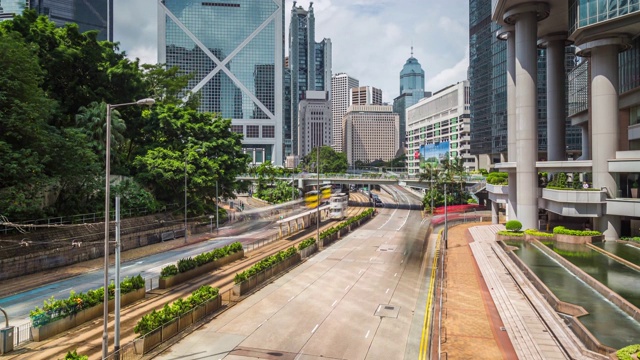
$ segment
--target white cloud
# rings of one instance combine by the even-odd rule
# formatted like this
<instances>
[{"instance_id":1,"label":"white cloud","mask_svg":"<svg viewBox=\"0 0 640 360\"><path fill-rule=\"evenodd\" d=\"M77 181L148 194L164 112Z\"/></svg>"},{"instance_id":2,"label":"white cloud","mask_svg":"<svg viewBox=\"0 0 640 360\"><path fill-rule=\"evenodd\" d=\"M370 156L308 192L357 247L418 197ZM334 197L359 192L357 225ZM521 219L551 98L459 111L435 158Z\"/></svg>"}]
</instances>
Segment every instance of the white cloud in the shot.
<instances>
[{"instance_id":1,"label":"white cloud","mask_svg":"<svg viewBox=\"0 0 640 360\"><path fill-rule=\"evenodd\" d=\"M426 73L426 90L435 91L466 78L468 62L468 0L430 1L412 0L317 0L313 4L316 20L316 41L330 37L333 45L333 73L345 72L359 79L361 84L382 88L384 100L389 102L399 94L399 73L410 54L410 47L413 42L414 56L418 59ZM114 37L131 58L139 57L142 62L157 62L157 0L114 0ZM292 2L287 0L285 6L285 15L287 30ZM311 0L299 0L296 5L307 9Z\"/></svg>"}]
</instances>

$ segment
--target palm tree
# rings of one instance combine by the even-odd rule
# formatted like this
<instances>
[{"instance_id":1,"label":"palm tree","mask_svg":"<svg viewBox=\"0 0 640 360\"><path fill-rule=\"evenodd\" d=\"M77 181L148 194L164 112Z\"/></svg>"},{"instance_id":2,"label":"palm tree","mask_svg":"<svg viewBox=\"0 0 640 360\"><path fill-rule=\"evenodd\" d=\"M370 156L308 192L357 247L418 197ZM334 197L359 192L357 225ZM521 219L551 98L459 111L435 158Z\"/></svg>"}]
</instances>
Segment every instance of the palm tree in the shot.
<instances>
[{"instance_id":1,"label":"palm tree","mask_svg":"<svg viewBox=\"0 0 640 360\"><path fill-rule=\"evenodd\" d=\"M91 140L94 148L98 154L105 155L106 139L106 120L107 104L103 102L92 102L86 107L80 107L76 116L76 123ZM123 133L127 128L118 111L112 109L111 116L111 149L115 148L124 143L124 138Z\"/></svg>"}]
</instances>

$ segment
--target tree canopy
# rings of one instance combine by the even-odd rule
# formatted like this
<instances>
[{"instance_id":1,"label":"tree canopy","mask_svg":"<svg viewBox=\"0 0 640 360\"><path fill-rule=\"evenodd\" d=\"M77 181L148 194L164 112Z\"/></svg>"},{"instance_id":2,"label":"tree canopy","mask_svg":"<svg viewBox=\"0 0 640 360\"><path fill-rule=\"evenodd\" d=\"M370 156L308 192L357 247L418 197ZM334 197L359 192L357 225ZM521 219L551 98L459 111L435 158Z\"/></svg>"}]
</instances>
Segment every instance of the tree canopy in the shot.
<instances>
[{"instance_id":1,"label":"tree canopy","mask_svg":"<svg viewBox=\"0 0 640 360\"><path fill-rule=\"evenodd\" d=\"M320 165L319 167L320 173L345 173L348 167L346 153L341 152L337 152L329 146L322 146L320 149ZM307 171L316 172L317 166L316 167L317 148L313 148L311 152L302 158L300 168Z\"/></svg>"}]
</instances>

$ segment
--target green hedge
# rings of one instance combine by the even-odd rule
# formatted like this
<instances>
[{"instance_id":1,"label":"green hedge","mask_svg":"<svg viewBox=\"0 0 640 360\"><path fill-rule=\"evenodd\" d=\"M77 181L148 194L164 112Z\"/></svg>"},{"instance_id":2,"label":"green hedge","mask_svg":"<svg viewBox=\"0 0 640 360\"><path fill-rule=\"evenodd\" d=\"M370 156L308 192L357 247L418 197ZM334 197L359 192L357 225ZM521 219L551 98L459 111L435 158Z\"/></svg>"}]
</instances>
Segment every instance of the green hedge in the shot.
<instances>
[{"instance_id":1,"label":"green hedge","mask_svg":"<svg viewBox=\"0 0 640 360\"><path fill-rule=\"evenodd\" d=\"M235 253L241 251L243 248L241 242L235 242L224 247L215 249L211 251L200 254L192 258L191 257L178 260L177 265L169 265L161 269L161 278L167 278L185 272Z\"/></svg>"},{"instance_id":2,"label":"green hedge","mask_svg":"<svg viewBox=\"0 0 640 360\"><path fill-rule=\"evenodd\" d=\"M511 231L520 231L522 227L522 223L520 221L516 220L509 220L511 221L507 221L505 225L506 230Z\"/></svg>"},{"instance_id":3,"label":"green hedge","mask_svg":"<svg viewBox=\"0 0 640 360\"><path fill-rule=\"evenodd\" d=\"M74 351L69 351L65 356L63 360L88 360L88 356L86 355L81 355L77 354L76 350L72 350Z\"/></svg>"},{"instance_id":4,"label":"green hedge","mask_svg":"<svg viewBox=\"0 0 640 360\"><path fill-rule=\"evenodd\" d=\"M297 249L293 246L285 250L281 251L276 254L266 258L255 264L250 268L240 273L236 273L234 280L237 285L258 273L259 273L289 258L297 253Z\"/></svg>"},{"instance_id":5,"label":"green hedge","mask_svg":"<svg viewBox=\"0 0 640 360\"><path fill-rule=\"evenodd\" d=\"M640 237L621 237L620 240L622 240L638 242L640 243Z\"/></svg>"},{"instance_id":6,"label":"green hedge","mask_svg":"<svg viewBox=\"0 0 640 360\"><path fill-rule=\"evenodd\" d=\"M541 237L552 238L554 235L551 233L544 232L533 229L528 229L524 231L526 235L527 234L532 236Z\"/></svg>"},{"instance_id":7,"label":"green hedge","mask_svg":"<svg viewBox=\"0 0 640 360\"><path fill-rule=\"evenodd\" d=\"M175 301L171 305L165 304L163 308L158 311L154 310L150 313L143 316L134 327L134 333L143 335L148 333L151 331L156 329L167 322L184 314L190 311L196 307L202 304L207 300L214 299L219 295L219 288L214 288L209 285L203 285L191 295L185 299L179 299Z\"/></svg>"},{"instance_id":8,"label":"green hedge","mask_svg":"<svg viewBox=\"0 0 640 360\"><path fill-rule=\"evenodd\" d=\"M508 173L504 172L490 172L486 177L486 181L488 184L497 185L508 185Z\"/></svg>"},{"instance_id":9,"label":"green hedge","mask_svg":"<svg viewBox=\"0 0 640 360\"><path fill-rule=\"evenodd\" d=\"M640 359L640 344L634 344L636 345L631 345L623 348L617 351L616 354L619 360L630 360L634 359L630 356L636 354Z\"/></svg>"},{"instance_id":10,"label":"green hedge","mask_svg":"<svg viewBox=\"0 0 640 360\"><path fill-rule=\"evenodd\" d=\"M313 237L312 237L301 242L298 246L298 250L302 250L306 248L315 244L316 242L315 238Z\"/></svg>"},{"instance_id":11,"label":"green hedge","mask_svg":"<svg viewBox=\"0 0 640 360\"><path fill-rule=\"evenodd\" d=\"M99 289L86 291L88 293L78 293L71 291L69 297L64 300L56 300L53 296L45 301L42 308L37 307L33 310L29 314L33 327L39 327L77 313L84 309L92 307L102 303L104 299L104 287L100 287ZM145 280L139 275L132 278L125 277L120 285L121 294L125 294L145 287ZM115 295L115 285L112 281L108 288L108 293L109 299L113 299Z\"/></svg>"},{"instance_id":12,"label":"green hedge","mask_svg":"<svg viewBox=\"0 0 640 360\"><path fill-rule=\"evenodd\" d=\"M342 229L357 221L358 221L367 217L374 213L374 208L370 208L355 216L351 217L335 226L332 227L320 233L319 238L322 240L338 232Z\"/></svg>"},{"instance_id":13,"label":"green hedge","mask_svg":"<svg viewBox=\"0 0 640 360\"><path fill-rule=\"evenodd\" d=\"M507 236L520 237L524 237L524 232L519 231L515 231L501 230L502 231L498 231L497 234Z\"/></svg>"},{"instance_id":14,"label":"green hedge","mask_svg":"<svg viewBox=\"0 0 640 360\"><path fill-rule=\"evenodd\" d=\"M602 235L602 233L598 231L592 230L576 230L568 229L563 226L556 226L553 230L554 235L555 234L559 234L575 236L597 236Z\"/></svg>"}]
</instances>

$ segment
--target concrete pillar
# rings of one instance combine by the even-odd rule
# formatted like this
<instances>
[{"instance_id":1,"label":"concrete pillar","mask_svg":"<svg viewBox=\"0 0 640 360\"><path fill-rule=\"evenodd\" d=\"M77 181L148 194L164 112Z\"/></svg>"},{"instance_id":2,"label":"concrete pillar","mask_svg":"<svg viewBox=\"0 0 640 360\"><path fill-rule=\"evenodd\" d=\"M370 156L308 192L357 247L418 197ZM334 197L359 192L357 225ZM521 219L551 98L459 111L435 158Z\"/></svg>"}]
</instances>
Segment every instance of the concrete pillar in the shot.
<instances>
[{"instance_id":1,"label":"concrete pillar","mask_svg":"<svg viewBox=\"0 0 640 360\"><path fill-rule=\"evenodd\" d=\"M507 41L507 126L508 138L507 142L508 146L507 161L513 162L517 161L517 153L516 108L516 38L513 26L504 26L498 36L498 38L503 39ZM507 220L517 219L517 179L516 172L510 171L508 177L509 189L507 207Z\"/></svg>"},{"instance_id":2,"label":"concrete pillar","mask_svg":"<svg viewBox=\"0 0 640 360\"><path fill-rule=\"evenodd\" d=\"M547 67L546 71L547 85L546 96L547 94L547 161L562 161L566 160L566 121L565 98L565 48L566 34L550 35L543 40L543 45L546 45Z\"/></svg>"},{"instance_id":3,"label":"concrete pillar","mask_svg":"<svg viewBox=\"0 0 640 360\"><path fill-rule=\"evenodd\" d=\"M615 175L608 172L608 159L615 158L619 140L618 77L618 52L628 46L630 40L625 36L613 36L610 38L600 39L579 44L577 53L582 56L591 56L590 64L591 70L591 144L597 144L597 150L592 153L592 162L593 184L595 188L606 188L611 196L617 196L617 185ZM603 232L607 240L619 238L621 224L619 217L604 215L596 219L596 226L598 230Z\"/></svg>"},{"instance_id":4,"label":"concrete pillar","mask_svg":"<svg viewBox=\"0 0 640 360\"><path fill-rule=\"evenodd\" d=\"M509 187L508 191L507 214L507 220L514 220L518 218L517 215L517 176L516 172L511 171L508 175L508 181Z\"/></svg>"},{"instance_id":5,"label":"concrete pillar","mask_svg":"<svg viewBox=\"0 0 640 360\"><path fill-rule=\"evenodd\" d=\"M589 127L588 122L585 122L580 124L581 130L582 150L582 154L580 158L580 160L589 160L591 159L590 148L590 144Z\"/></svg>"},{"instance_id":6,"label":"concrete pillar","mask_svg":"<svg viewBox=\"0 0 640 360\"><path fill-rule=\"evenodd\" d=\"M499 207L497 202L493 201L491 203L491 210L492 224L498 224L499 222Z\"/></svg>"},{"instance_id":7,"label":"concrete pillar","mask_svg":"<svg viewBox=\"0 0 640 360\"><path fill-rule=\"evenodd\" d=\"M547 3L526 3L507 10L504 19L506 23L515 25L516 69L516 149L517 176L516 180L517 192L517 218L523 225L523 229L536 228L538 216L537 195L537 173L536 164L538 151L537 136L537 21L545 18L548 14L549 8Z\"/></svg>"}]
</instances>

